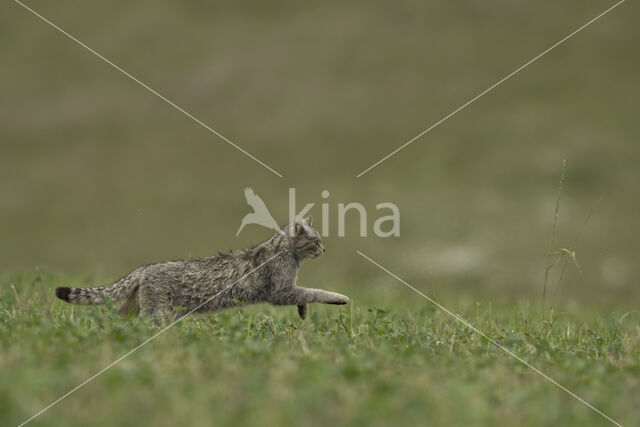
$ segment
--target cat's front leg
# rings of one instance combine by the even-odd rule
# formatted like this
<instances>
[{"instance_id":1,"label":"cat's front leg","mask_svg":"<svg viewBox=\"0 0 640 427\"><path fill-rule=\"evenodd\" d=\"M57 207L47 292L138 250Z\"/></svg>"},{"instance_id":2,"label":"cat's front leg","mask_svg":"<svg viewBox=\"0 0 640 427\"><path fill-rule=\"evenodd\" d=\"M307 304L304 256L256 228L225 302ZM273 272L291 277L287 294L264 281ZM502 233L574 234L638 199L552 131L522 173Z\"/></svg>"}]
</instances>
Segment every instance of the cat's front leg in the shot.
<instances>
[{"instance_id":1,"label":"cat's front leg","mask_svg":"<svg viewBox=\"0 0 640 427\"><path fill-rule=\"evenodd\" d=\"M301 288L310 293L313 300L312 302L324 303L325 304L342 305L347 304L350 300L347 296L337 293L320 289L313 289Z\"/></svg>"},{"instance_id":2,"label":"cat's front leg","mask_svg":"<svg viewBox=\"0 0 640 427\"><path fill-rule=\"evenodd\" d=\"M347 296L337 293L322 290L318 289L310 289L300 288L309 291L318 291L310 297L318 299L310 302L317 302L329 304L341 305L349 303L349 299ZM308 309L307 304L298 305L298 313L301 319L306 319Z\"/></svg>"},{"instance_id":3,"label":"cat's front leg","mask_svg":"<svg viewBox=\"0 0 640 427\"><path fill-rule=\"evenodd\" d=\"M311 303L320 303L341 305L349 303L349 299L347 296L337 293L318 289L306 288L295 286L294 288L278 294L273 297L270 302L275 305L295 305L300 306Z\"/></svg>"},{"instance_id":4,"label":"cat's front leg","mask_svg":"<svg viewBox=\"0 0 640 427\"><path fill-rule=\"evenodd\" d=\"M298 311L298 313L301 319L306 319L308 308L307 304L297 305Z\"/></svg>"}]
</instances>

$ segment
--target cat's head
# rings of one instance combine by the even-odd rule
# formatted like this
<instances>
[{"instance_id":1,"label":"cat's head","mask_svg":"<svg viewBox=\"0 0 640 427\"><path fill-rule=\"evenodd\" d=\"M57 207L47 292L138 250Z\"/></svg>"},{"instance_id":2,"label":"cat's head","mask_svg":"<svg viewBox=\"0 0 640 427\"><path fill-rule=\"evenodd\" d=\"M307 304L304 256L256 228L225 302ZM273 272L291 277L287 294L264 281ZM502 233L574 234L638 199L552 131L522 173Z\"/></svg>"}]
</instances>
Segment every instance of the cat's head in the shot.
<instances>
[{"instance_id":1,"label":"cat's head","mask_svg":"<svg viewBox=\"0 0 640 427\"><path fill-rule=\"evenodd\" d=\"M284 229L285 235L288 239L291 247L299 259L312 258L316 258L325 252L325 247L322 245L320 235L312 226L312 217L309 216L303 219L296 217Z\"/></svg>"}]
</instances>

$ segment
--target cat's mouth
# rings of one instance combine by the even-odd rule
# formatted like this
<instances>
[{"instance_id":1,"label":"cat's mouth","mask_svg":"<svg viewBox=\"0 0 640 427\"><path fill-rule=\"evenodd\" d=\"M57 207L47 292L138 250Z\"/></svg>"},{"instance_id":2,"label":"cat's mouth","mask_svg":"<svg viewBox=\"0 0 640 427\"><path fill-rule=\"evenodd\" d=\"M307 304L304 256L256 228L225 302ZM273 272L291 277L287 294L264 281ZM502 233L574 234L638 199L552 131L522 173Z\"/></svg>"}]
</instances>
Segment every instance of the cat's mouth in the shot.
<instances>
[{"instance_id":1,"label":"cat's mouth","mask_svg":"<svg viewBox=\"0 0 640 427\"><path fill-rule=\"evenodd\" d=\"M323 254L326 250L324 246L320 243L318 241L318 246L315 254L315 258L316 258Z\"/></svg>"}]
</instances>

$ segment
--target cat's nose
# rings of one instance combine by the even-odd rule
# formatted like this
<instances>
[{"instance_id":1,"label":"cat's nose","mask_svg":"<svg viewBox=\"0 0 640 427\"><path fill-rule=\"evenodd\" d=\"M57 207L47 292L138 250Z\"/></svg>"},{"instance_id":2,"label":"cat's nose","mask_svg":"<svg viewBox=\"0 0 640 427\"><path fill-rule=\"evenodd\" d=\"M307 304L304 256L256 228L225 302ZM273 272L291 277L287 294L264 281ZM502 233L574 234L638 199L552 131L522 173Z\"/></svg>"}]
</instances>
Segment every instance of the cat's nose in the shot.
<instances>
[{"instance_id":1,"label":"cat's nose","mask_svg":"<svg viewBox=\"0 0 640 427\"><path fill-rule=\"evenodd\" d=\"M326 248L321 244L319 244L320 250L321 248L322 253L325 253L326 252Z\"/></svg>"}]
</instances>

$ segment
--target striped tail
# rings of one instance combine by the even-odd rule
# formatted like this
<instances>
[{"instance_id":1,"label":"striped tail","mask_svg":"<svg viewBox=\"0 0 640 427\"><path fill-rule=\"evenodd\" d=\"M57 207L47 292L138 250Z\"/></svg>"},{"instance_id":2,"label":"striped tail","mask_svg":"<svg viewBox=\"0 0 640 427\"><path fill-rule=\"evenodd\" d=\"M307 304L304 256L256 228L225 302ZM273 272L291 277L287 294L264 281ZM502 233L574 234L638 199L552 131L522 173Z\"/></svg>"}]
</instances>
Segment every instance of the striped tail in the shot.
<instances>
[{"instance_id":1,"label":"striped tail","mask_svg":"<svg viewBox=\"0 0 640 427\"><path fill-rule=\"evenodd\" d=\"M135 291L138 285L138 280L136 280L130 275L109 285L91 288L83 288L57 287L55 291L56 297L71 304L84 304L93 305L104 304L107 298L114 302L126 299L131 293Z\"/></svg>"}]
</instances>

